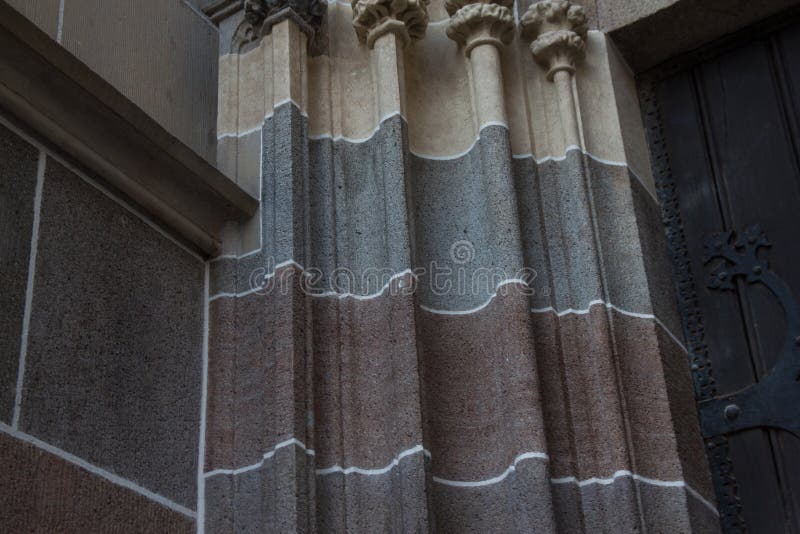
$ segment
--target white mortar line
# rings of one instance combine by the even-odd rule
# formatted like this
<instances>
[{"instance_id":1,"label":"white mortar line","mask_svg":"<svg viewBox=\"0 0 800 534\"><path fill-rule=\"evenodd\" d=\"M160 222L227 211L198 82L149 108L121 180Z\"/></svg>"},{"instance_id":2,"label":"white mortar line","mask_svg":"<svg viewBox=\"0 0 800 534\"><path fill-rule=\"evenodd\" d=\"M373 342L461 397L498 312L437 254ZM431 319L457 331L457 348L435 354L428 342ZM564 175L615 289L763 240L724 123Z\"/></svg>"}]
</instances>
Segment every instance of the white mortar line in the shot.
<instances>
[{"instance_id":1,"label":"white mortar line","mask_svg":"<svg viewBox=\"0 0 800 534\"><path fill-rule=\"evenodd\" d=\"M255 254L261 252L261 248L255 249L240 255L232 254L225 254L219 255L209 260L209 263L214 263L223 260L240 260Z\"/></svg>"},{"instance_id":2,"label":"white mortar line","mask_svg":"<svg viewBox=\"0 0 800 534\"><path fill-rule=\"evenodd\" d=\"M386 283L376 292L368 294L359 294L347 292L339 292L329 291L321 293L308 293L310 297L327 298L336 297L340 299L350 298L363 301L373 299L382 296L390 286L393 281L408 275L415 276L411 269L406 269L392 275ZM245 297L258 292L264 290L264 287L256 287L243 292L234 293L228 292L221 292L214 295L209 299L212 301L221 298L238 298ZM288 260L276 265L271 273L264 277L265 280L275 277L278 270L288 265L292 265L304 272L305 268L301 265L293 260Z\"/></svg>"},{"instance_id":3,"label":"white mortar line","mask_svg":"<svg viewBox=\"0 0 800 534\"><path fill-rule=\"evenodd\" d=\"M557 310L553 307L539 308L530 308L531 313L553 313L560 317L568 315L587 315L595 305L603 305L624 315L644 319L654 320L685 353L687 350L682 341L654 314L629 311L600 299L595 299L586 304L586 308L580 309L569 308L561 311ZM492 295L485 301L476 307L464 310L452 310L438 309L420 304L420 309L433 314L454 316L474 314L486 308L497 295L500 288L506 285L517 284L527 285L525 281L517 278L503 280L498 283ZM338 297L340 299L352 298L358 300L369 300L383 295L393 280L408 275L418 278L412 269L406 269L391 276L389 280L378 292L365 295L346 293L329 292L321 293L310 293L309 296L324 298ZM263 286L238 293L220 292L210 297L210 302L222 298L240 298L248 296L263 290ZM304 267L293 260L288 260L276 265L274 269L265 279L274 278L279 269L292 264L304 272Z\"/></svg>"},{"instance_id":4,"label":"white mortar line","mask_svg":"<svg viewBox=\"0 0 800 534\"><path fill-rule=\"evenodd\" d=\"M631 477L635 480L658 487L673 487L686 488L688 492L716 514L716 508L683 480L660 480L642 476L627 470L619 470L607 478L593 477L582 481L573 476L549 479L552 484L561 484L572 483L582 487L594 484L607 485L612 484L622 477ZM322 476L337 474L347 475L356 474L367 476L379 476L387 473L399 465L399 461L414 454L421 453L432 459L431 453L420 444L397 453L387 466L380 468L343 467L337 464L326 468L315 469L315 475ZM433 475L432 480L436 483L453 487L468 488L487 486L499 483L506 479L522 461L533 459L549 462L549 456L546 452L530 451L518 455L504 472L497 476L485 479L469 481L447 479ZM265 461L273 457L278 449L288 446L296 445L310 455L315 456L314 450L308 450L302 442L293 438L278 444L264 455L260 461L250 465L235 469L218 469L205 473L205 477L209 478L217 475L236 475L256 469L262 466Z\"/></svg>"},{"instance_id":5,"label":"white mortar line","mask_svg":"<svg viewBox=\"0 0 800 534\"><path fill-rule=\"evenodd\" d=\"M401 452L396 456L392 460L389 464L382 468L370 469L361 468L353 466L344 468L337 464L326 468L316 469L315 473L320 476L338 473L340 474L347 475L355 473L367 476L375 476L385 474L395 467L399 466L399 461L408 456L421 452L430 458L430 453L420 444Z\"/></svg>"},{"instance_id":6,"label":"white mortar line","mask_svg":"<svg viewBox=\"0 0 800 534\"><path fill-rule=\"evenodd\" d=\"M533 153L512 154L512 159L531 159L538 164L549 162L558 162L566 160L568 152L579 151L596 162L610 166L625 167L643 187L650 197L658 203L656 195L644 182L637 173L633 171L627 162L611 160L599 157L575 145L571 145L566 148L564 155L556 156L547 156L537 159ZM509 129L508 124L497 121L490 121L480 126L478 135L467 148L454 154L442 155L429 154L409 149L409 153L420 158L435 161L448 161L462 158L471 152L480 140L480 134L486 127L497 126ZM355 138L327 133L307 136L309 141L316 140L330 139L335 142L340 141L356 144L370 141L380 129L384 122L393 116L399 116L407 122L406 118L398 111L389 114L380 119L379 124L365 137ZM226 133L219 135L217 139L244 137L262 129L261 125L239 133ZM265 121L274 115L270 113L265 117Z\"/></svg>"},{"instance_id":7,"label":"white mortar line","mask_svg":"<svg viewBox=\"0 0 800 534\"><path fill-rule=\"evenodd\" d=\"M717 508L683 480L663 480L646 477L632 472L628 470L620 470L615 472L609 477L602 478L594 477L580 481L576 477L572 476L551 479L551 483L556 484L574 484L580 487L584 487L595 484L602 485L611 485L621 478L631 478L634 480L658 487L666 487L685 488L690 494L713 512L718 515Z\"/></svg>"},{"instance_id":8,"label":"white mortar line","mask_svg":"<svg viewBox=\"0 0 800 534\"><path fill-rule=\"evenodd\" d=\"M301 106L296 101L291 98L287 98L285 99L273 104L272 108L263 118L260 124L241 132L228 132L218 133L217 140L221 140L225 138L240 138L260 130L262 129L265 122L274 116L275 110L276 109L281 106L288 103L292 103L300 114L302 117L308 118L307 112L303 110Z\"/></svg>"},{"instance_id":9,"label":"white mortar line","mask_svg":"<svg viewBox=\"0 0 800 534\"><path fill-rule=\"evenodd\" d=\"M432 476L434 482L447 486L467 488L478 487L493 485L501 482L516 470L516 466L521 462L528 459L540 459L546 462L550 460L547 454L543 452L526 452L516 457L513 462L504 472L497 476L488 479L473 481L462 481L445 479L440 477Z\"/></svg>"},{"instance_id":10,"label":"white mortar line","mask_svg":"<svg viewBox=\"0 0 800 534\"><path fill-rule=\"evenodd\" d=\"M494 292L485 302L474 308L463 310L448 310L432 308L421 304L419 305L420 309L433 314L454 316L465 315L469 315L480 311L486 308L498 294L500 288L506 285L516 284L527 285L525 281L521 279L508 279L503 281L502 281L495 287Z\"/></svg>"},{"instance_id":11,"label":"white mortar line","mask_svg":"<svg viewBox=\"0 0 800 534\"><path fill-rule=\"evenodd\" d=\"M702 496L701 494L690 485L686 484L685 487L688 493L689 493L696 499L704 505L714 513L719 518L719 513L715 505Z\"/></svg>"},{"instance_id":12,"label":"white mortar line","mask_svg":"<svg viewBox=\"0 0 800 534\"><path fill-rule=\"evenodd\" d=\"M209 277L210 265L206 263L204 270L203 309L203 326L202 359L200 419L200 426L198 440L197 477L197 501L196 506L197 510L196 529L197 534L205 534L205 484L204 469L206 442L208 383L209 341Z\"/></svg>"},{"instance_id":13,"label":"white mortar line","mask_svg":"<svg viewBox=\"0 0 800 534\"><path fill-rule=\"evenodd\" d=\"M0 115L0 123L53 159L65 167L85 182L98 190L117 204L121 206L177 246L202 263L206 262L200 255L183 244L143 213L134 208L127 202L110 191L90 177L82 170L63 158L58 154L53 152L41 142L20 129L4 117Z\"/></svg>"},{"instance_id":14,"label":"white mortar line","mask_svg":"<svg viewBox=\"0 0 800 534\"><path fill-rule=\"evenodd\" d=\"M562 311L557 311L554 307L538 308L532 308L530 312L537 313L553 313L560 317L567 315L584 315L590 313L592 307L596 305L601 305L627 316L650 320L654 320L669 336L684 352L688 352L682 341L654 314L634 312L626 310L610 303L598 299L588 302L586 309L575 309L569 308Z\"/></svg>"},{"instance_id":15,"label":"white mortar line","mask_svg":"<svg viewBox=\"0 0 800 534\"><path fill-rule=\"evenodd\" d=\"M406 269L391 276L387 282L375 293L368 294L342 293L332 291L320 293L310 293L310 297L327 298L335 297L341 300L351 298L355 300L364 301L373 299L382 296L390 287L393 281L406 276L414 276L413 272L409 269Z\"/></svg>"},{"instance_id":16,"label":"white mortar line","mask_svg":"<svg viewBox=\"0 0 800 534\"><path fill-rule=\"evenodd\" d=\"M17 429L19 425L21 410L30 324L38 250L38 245L44 178L46 166L46 153L40 149L37 166L30 248L22 328L21 334L15 397L12 420L12 428Z\"/></svg>"},{"instance_id":17,"label":"white mortar line","mask_svg":"<svg viewBox=\"0 0 800 534\"><path fill-rule=\"evenodd\" d=\"M56 41L59 45L62 43L63 29L64 14L65 4L65 0L60 0L59 3L58 15L57 24L57 29Z\"/></svg>"},{"instance_id":18,"label":"white mortar line","mask_svg":"<svg viewBox=\"0 0 800 534\"><path fill-rule=\"evenodd\" d=\"M354 144L364 143L372 139L378 133L385 122L394 117L399 116L403 121L407 122L407 121L400 111L393 111L380 118L377 125L372 129L368 136L360 138L353 138L342 135L333 136L332 134L326 133L308 136L308 140L318 140L329 139L333 141L345 141Z\"/></svg>"},{"instance_id":19,"label":"white mortar line","mask_svg":"<svg viewBox=\"0 0 800 534\"><path fill-rule=\"evenodd\" d=\"M0 431L19 440L27 443L56 456L91 473L99 476L117 485L133 491L176 512L191 518L196 518L195 512L169 499L120 476L94 465L83 459L0 422Z\"/></svg>"},{"instance_id":20,"label":"white mortar line","mask_svg":"<svg viewBox=\"0 0 800 534\"><path fill-rule=\"evenodd\" d=\"M310 456L314 456L316 452L312 449L308 449L304 443L295 438L291 438L277 444L271 449L263 454L260 460L252 464L237 468L224 468L216 469L204 473L204 478L209 478L220 475L236 475L257 469L264 465L265 461L271 459L279 449L291 446L296 446Z\"/></svg>"},{"instance_id":21,"label":"white mortar line","mask_svg":"<svg viewBox=\"0 0 800 534\"><path fill-rule=\"evenodd\" d=\"M579 151L596 162L610 166L625 167L644 188L650 196L658 203L656 195L631 168L627 162L606 159L595 155L576 145L570 145L565 150L564 155L556 156L547 156L537 159L533 153L512 154L512 159L532 159L538 164L563 161L567 158L567 154L572 151ZM480 126L478 135L467 148L457 153L445 155L437 155L420 152L409 148L409 153L419 158L436 161L446 161L459 159L469 154L480 140L480 133L485 129L491 126L498 126L509 130L509 126L505 122L495 121L489 121ZM398 110L388 114L380 119L377 126L365 137L355 138L345 136L340 134L335 136L329 133L325 133L308 136L308 141L329 139L335 142L340 141L356 144L367 142L373 139L385 121L395 116L400 116L405 122L409 122ZM226 138L240 138L251 134L262 129L263 124L239 133L223 133L218 136L218 140ZM274 116L274 111L265 116L264 121ZM274 106L276 107L291 100L287 100ZM300 105L292 101L298 109Z\"/></svg>"}]
</instances>

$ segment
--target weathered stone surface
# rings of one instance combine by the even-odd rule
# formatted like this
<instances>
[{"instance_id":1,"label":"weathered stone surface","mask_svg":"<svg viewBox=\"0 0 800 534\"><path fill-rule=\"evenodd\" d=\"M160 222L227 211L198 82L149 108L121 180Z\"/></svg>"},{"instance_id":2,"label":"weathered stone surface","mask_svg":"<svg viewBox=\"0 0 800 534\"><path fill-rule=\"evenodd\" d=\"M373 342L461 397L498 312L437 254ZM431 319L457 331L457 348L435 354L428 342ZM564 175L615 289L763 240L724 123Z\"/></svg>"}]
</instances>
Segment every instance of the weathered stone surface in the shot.
<instances>
[{"instance_id":1,"label":"weathered stone surface","mask_svg":"<svg viewBox=\"0 0 800 534\"><path fill-rule=\"evenodd\" d=\"M18 367L23 327L23 321L34 215L34 200L36 181L38 150L0 124L0 293L3 297L0 301L0 421L11 423L16 391Z\"/></svg>"},{"instance_id":2,"label":"weathered stone surface","mask_svg":"<svg viewBox=\"0 0 800 534\"><path fill-rule=\"evenodd\" d=\"M201 378L203 289L204 263L62 165L48 157L42 201L41 220L20 425L21 430L193 509L195 503Z\"/></svg>"},{"instance_id":3,"label":"weathered stone surface","mask_svg":"<svg viewBox=\"0 0 800 534\"><path fill-rule=\"evenodd\" d=\"M0 480L0 507L3 511L2 527L5 532L72 532L76 533L125 532L156 533L165 532L190 533L195 531L195 520L165 507L145 497L93 474L58 457L7 435L0 433L0 463L4 468L4 475Z\"/></svg>"}]
</instances>

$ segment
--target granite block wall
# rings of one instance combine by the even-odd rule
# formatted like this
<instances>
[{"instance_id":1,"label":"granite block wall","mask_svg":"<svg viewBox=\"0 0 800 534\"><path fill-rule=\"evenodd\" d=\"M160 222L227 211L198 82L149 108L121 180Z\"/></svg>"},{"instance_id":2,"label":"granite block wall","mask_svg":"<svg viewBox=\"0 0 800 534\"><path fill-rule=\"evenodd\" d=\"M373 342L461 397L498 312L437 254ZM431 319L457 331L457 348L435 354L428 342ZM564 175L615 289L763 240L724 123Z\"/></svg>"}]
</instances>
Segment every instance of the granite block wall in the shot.
<instances>
[{"instance_id":1,"label":"granite block wall","mask_svg":"<svg viewBox=\"0 0 800 534\"><path fill-rule=\"evenodd\" d=\"M0 125L0 198L2 218L2 320L0 449L5 473L0 491L0 530L8 532L190 532L196 528L201 413L205 299L205 263L94 179L50 152L3 119Z\"/></svg>"}]
</instances>

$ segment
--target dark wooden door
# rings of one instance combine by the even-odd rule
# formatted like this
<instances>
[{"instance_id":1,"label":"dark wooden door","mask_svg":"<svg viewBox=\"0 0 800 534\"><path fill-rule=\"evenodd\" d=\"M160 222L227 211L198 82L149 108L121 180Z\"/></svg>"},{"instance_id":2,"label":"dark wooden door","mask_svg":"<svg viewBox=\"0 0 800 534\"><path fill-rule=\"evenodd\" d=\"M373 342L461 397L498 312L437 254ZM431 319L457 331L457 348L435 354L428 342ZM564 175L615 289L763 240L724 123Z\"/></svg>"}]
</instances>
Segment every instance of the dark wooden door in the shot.
<instances>
[{"instance_id":1,"label":"dark wooden door","mask_svg":"<svg viewBox=\"0 0 800 534\"><path fill-rule=\"evenodd\" d=\"M725 530L773 533L800 532L800 393L800 329L796 300L800 295L800 51L800 23L784 22L781 27L758 31L692 61L672 65L643 80L643 103L674 267L701 418ZM774 295L767 286L780 287L785 282L784 295Z\"/></svg>"}]
</instances>

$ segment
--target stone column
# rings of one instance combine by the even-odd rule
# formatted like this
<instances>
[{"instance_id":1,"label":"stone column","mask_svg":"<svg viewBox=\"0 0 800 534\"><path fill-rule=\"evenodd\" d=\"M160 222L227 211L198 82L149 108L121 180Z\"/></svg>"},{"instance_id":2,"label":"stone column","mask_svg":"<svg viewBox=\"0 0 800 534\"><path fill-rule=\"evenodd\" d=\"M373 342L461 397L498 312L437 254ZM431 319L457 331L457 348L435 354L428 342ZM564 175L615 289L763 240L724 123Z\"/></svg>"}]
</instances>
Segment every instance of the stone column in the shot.
<instances>
[{"instance_id":1,"label":"stone column","mask_svg":"<svg viewBox=\"0 0 800 534\"><path fill-rule=\"evenodd\" d=\"M215 259L210 267L208 431L205 465L205 514L199 521L210 532L273 530L303 532L315 529L316 517L311 335L312 314L308 295L301 289L302 268L307 266L309 251L309 174L306 106L309 49L313 48L324 5L317 0L247 0L244 15L233 36L229 54L238 65L236 149L240 179L255 181L262 200L259 218L242 231L242 240L250 244L237 254Z\"/></svg>"},{"instance_id":2,"label":"stone column","mask_svg":"<svg viewBox=\"0 0 800 534\"><path fill-rule=\"evenodd\" d=\"M472 2L468 0L448 0L445 6L451 18L447 33L449 37L464 47L464 53L469 58L475 95L475 101L478 124L483 125L493 123L507 124L500 56L503 45L508 45L513 38L514 33L513 0L499 0L487 2Z\"/></svg>"},{"instance_id":3,"label":"stone column","mask_svg":"<svg viewBox=\"0 0 800 534\"><path fill-rule=\"evenodd\" d=\"M375 80L376 101L379 120L398 110L403 115L405 104L403 49L412 40L421 39L424 35L428 24L427 0L402 0L398 1L378 0L352 0L353 24L360 41L366 44L372 51L371 58Z\"/></svg>"},{"instance_id":4,"label":"stone column","mask_svg":"<svg viewBox=\"0 0 800 534\"><path fill-rule=\"evenodd\" d=\"M548 421L554 503L569 530L580 521L582 530L651 531L707 531L713 507L702 495L709 495L696 419L684 416L692 411L686 362L681 343L664 324L673 324L674 302L665 283L670 274L663 271L663 236L659 230L658 207L624 164L613 164L590 155L581 131L591 126L580 114L575 94L582 81L576 74L589 46L603 46L604 35L588 33L584 8L566 0L542 0L530 6L520 19L521 34L551 85L541 84L541 90L556 97L551 100L560 122L566 154L538 164L533 185L542 217L527 226L544 232L555 317L537 313L535 334L540 340L553 331L554 344L536 353L546 363L540 367L543 384L563 384L549 390L543 400L560 418ZM592 69L603 70L606 58L594 52Z\"/></svg>"},{"instance_id":5,"label":"stone column","mask_svg":"<svg viewBox=\"0 0 800 534\"><path fill-rule=\"evenodd\" d=\"M532 5L521 18L520 23L522 39L532 41L530 46L533 57L547 72L546 77L555 84L556 88L565 144L568 147L582 147L577 114L572 87L576 64L585 57L585 39L587 32L587 18L582 7L563 1L543 1Z\"/></svg>"}]
</instances>

